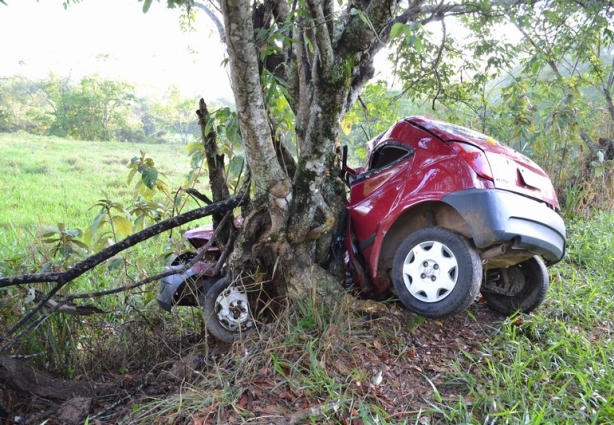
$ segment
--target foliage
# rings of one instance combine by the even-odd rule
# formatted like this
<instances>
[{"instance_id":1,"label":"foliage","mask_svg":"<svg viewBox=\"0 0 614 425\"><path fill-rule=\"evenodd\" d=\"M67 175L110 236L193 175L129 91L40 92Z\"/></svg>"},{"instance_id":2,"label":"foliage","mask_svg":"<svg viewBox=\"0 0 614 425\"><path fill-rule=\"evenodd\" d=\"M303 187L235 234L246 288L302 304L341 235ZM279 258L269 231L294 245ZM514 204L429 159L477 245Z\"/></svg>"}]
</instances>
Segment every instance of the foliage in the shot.
<instances>
[{"instance_id":1,"label":"foliage","mask_svg":"<svg viewBox=\"0 0 614 425\"><path fill-rule=\"evenodd\" d=\"M136 167L134 175L144 187L154 162L143 152L134 162L129 160L135 149L134 145L92 142L87 152L79 148L79 142L48 137L2 134L0 138L0 147L6 154L0 161L0 168L11 171L5 176L5 192L0 209L0 225L3 229L0 240L0 276L6 276L32 271L61 271L111 243L166 217L179 206L167 191L160 189L166 183L180 186L186 177L181 163L186 160L185 153L179 153L171 146L135 146L154 151L161 160L154 166L167 172L157 172L152 199L148 202L133 193L125 177ZM25 335L15 347L17 353L45 353L40 358L47 369L69 375L85 370L84 362L92 362L100 368L99 362L74 347L102 348L110 338L106 330L116 326L126 342L139 337L132 329L129 333L125 326L134 320L130 312L136 310L143 311L156 294L155 284L142 289L133 290L121 296L110 296L97 301L97 307L114 311L113 315L90 319L54 314L41 323L35 332ZM124 255L113 258L63 290L58 296L68 296L72 293L102 290L131 283L163 267L166 246L158 237ZM33 306L29 291L47 292L51 287L46 284L35 284L23 289L15 288L2 289L3 301L0 305L0 333L4 331ZM101 199L98 190L92 190L93 181L108 188ZM181 205L187 209L197 205L184 198ZM88 202L95 207L88 210L83 204ZM119 347L116 341L105 348ZM52 227L53 220L65 221ZM45 167L52 161L53 169ZM42 317L43 311L33 319ZM31 154L23 155L24 150Z\"/></svg>"},{"instance_id":2,"label":"foliage","mask_svg":"<svg viewBox=\"0 0 614 425\"><path fill-rule=\"evenodd\" d=\"M389 91L387 83L383 81L377 81L366 85L361 94L358 101L343 118L341 125L343 133L341 137L342 143L348 145L350 154L349 161L353 163L363 162L366 157L366 142L384 131L393 123L401 118L401 106L398 97Z\"/></svg>"},{"instance_id":3,"label":"foliage","mask_svg":"<svg viewBox=\"0 0 614 425\"><path fill-rule=\"evenodd\" d=\"M83 78L75 87L67 80L63 80L53 74L48 83L43 89L52 107L51 113L54 118L49 133L56 136L69 137L82 140L112 140L115 135L115 130L128 125L128 121L124 118L136 96L132 95L133 87L125 83L101 79L97 76Z\"/></svg>"},{"instance_id":4,"label":"foliage","mask_svg":"<svg viewBox=\"0 0 614 425\"><path fill-rule=\"evenodd\" d=\"M197 120L194 111L197 105L196 99L185 98L176 87L170 87L162 100L136 97L134 86L124 82L104 79L97 75L88 76L75 83L70 78L51 74L48 78L39 80L29 80L19 75L0 79L0 132L25 131L32 134L61 136L81 140L147 142L177 142L186 143L193 140L197 129Z\"/></svg>"},{"instance_id":5,"label":"foliage","mask_svg":"<svg viewBox=\"0 0 614 425\"><path fill-rule=\"evenodd\" d=\"M162 134L177 134L180 138L181 142L185 144L194 140L198 133L198 124L195 118L195 111L197 103L197 99L184 98L177 87L170 87L165 94L162 101L154 103L149 109L148 113L156 122L157 138L162 138Z\"/></svg>"},{"instance_id":6,"label":"foliage","mask_svg":"<svg viewBox=\"0 0 614 425\"><path fill-rule=\"evenodd\" d=\"M53 246L52 256L54 257L59 253L63 262L62 266L66 266L66 261L75 254L75 250L83 249L88 250L89 248L85 243L80 240L83 236L83 232L79 228L71 229L67 229L65 223L58 223L58 226L43 226L37 234L43 243L52 244Z\"/></svg>"},{"instance_id":7,"label":"foliage","mask_svg":"<svg viewBox=\"0 0 614 425\"><path fill-rule=\"evenodd\" d=\"M34 134L45 134L48 130L51 124L51 119L46 114L48 105L46 101L46 97L42 90L45 84L43 81L32 81L20 76L13 76L0 79L0 132L8 132L25 131Z\"/></svg>"}]
</instances>

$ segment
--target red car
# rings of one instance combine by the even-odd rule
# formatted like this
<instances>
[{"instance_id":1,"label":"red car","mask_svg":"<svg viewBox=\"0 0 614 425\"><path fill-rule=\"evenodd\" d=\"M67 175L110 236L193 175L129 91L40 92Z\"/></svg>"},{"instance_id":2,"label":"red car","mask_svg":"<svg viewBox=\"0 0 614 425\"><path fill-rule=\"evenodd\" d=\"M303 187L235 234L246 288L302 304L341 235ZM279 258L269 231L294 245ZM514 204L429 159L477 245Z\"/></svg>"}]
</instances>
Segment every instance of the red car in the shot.
<instances>
[{"instance_id":1,"label":"red car","mask_svg":"<svg viewBox=\"0 0 614 425\"><path fill-rule=\"evenodd\" d=\"M557 263L565 253L565 225L559 213L559 205L551 181L542 169L527 157L487 136L469 129L426 117L410 117L400 121L370 142L366 168L355 170L346 168L350 189L350 199L346 207L349 215L345 240L354 285L371 296L384 296L393 291L408 309L422 316L434 318L455 314L467 308L480 292L490 307L506 315L518 310L529 312L541 304L547 293L549 279L545 264Z\"/></svg>"},{"instance_id":2,"label":"red car","mask_svg":"<svg viewBox=\"0 0 614 425\"><path fill-rule=\"evenodd\" d=\"M359 290L365 297L384 298L394 293L408 309L424 317L437 318L459 313L468 307L480 292L491 308L507 315L516 311L530 312L543 302L550 284L546 266L558 262L565 253L565 229L555 192L549 178L539 166L523 155L489 137L469 129L426 117L410 117L400 121L370 142L366 167L354 170L344 166L344 173L350 189L350 198L346 208L343 244L334 244L346 248L346 272L351 287ZM224 276L224 271L212 271L220 258L220 251L213 245L204 258L187 271L161 279L158 301L166 311L174 304L203 306L208 327L217 338L231 342L253 327L247 295ZM213 234L209 226L184 233L196 249L201 249ZM168 270L179 269L196 254L184 253L177 257Z\"/></svg>"}]
</instances>

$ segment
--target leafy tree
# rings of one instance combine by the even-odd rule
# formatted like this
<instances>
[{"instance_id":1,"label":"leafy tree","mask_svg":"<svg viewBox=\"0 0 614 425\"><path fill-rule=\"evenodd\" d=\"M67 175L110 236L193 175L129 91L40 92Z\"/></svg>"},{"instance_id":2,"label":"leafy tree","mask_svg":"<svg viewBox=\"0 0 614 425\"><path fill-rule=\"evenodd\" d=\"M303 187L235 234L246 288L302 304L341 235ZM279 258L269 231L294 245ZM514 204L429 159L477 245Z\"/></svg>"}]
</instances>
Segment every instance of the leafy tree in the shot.
<instances>
[{"instance_id":1,"label":"leafy tree","mask_svg":"<svg viewBox=\"0 0 614 425\"><path fill-rule=\"evenodd\" d=\"M52 108L53 123L50 128L49 132L54 135L74 138L82 140L113 140L122 129L141 126L140 122L127 120L126 116L130 115L130 108L136 99L133 93L133 87L126 83L108 80L104 80L97 76L83 78L77 85L73 86L68 78L63 80L56 76L52 75L48 83L43 89Z\"/></svg>"},{"instance_id":2,"label":"leafy tree","mask_svg":"<svg viewBox=\"0 0 614 425\"><path fill-rule=\"evenodd\" d=\"M156 122L156 130L177 135L183 143L187 143L193 140L194 136L198 134L198 124L194 112L196 103L195 99L183 98L178 88L173 86L169 88L162 101L152 105L148 112L153 117Z\"/></svg>"},{"instance_id":3,"label":"leafy tree","mask_svg":"<svg viewBox=\"0 0 614 425\"><path fill-rule=\"evenodd\" d=\"M40 81L32 81L20 76L14 76L0 79L0 131L7 132L25 131L35 134L45 134L51 124L51 120L46 114L48 107L44 96L40 90L45 84Z\"/></svg>"}]
</instances>

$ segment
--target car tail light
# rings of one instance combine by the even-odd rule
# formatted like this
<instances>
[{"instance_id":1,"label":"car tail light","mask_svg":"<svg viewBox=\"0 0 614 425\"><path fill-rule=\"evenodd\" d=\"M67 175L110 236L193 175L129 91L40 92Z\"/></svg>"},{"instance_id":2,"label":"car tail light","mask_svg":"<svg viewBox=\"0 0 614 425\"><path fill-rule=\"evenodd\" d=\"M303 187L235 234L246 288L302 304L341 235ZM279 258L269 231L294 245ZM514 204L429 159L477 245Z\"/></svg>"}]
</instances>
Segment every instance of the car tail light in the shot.
<instances>
[{"instance_id":1,"label":"car tail light","mask_svg":"<svg viewBox=\"0 0 614 425\"><path fill-rule=\"evenodd\" d=\"M489 180L493 180L492 170L484 152L480 149L470 144L457 142L448 143L471 167L478 175Z\"/></svg>"}]
</instances>

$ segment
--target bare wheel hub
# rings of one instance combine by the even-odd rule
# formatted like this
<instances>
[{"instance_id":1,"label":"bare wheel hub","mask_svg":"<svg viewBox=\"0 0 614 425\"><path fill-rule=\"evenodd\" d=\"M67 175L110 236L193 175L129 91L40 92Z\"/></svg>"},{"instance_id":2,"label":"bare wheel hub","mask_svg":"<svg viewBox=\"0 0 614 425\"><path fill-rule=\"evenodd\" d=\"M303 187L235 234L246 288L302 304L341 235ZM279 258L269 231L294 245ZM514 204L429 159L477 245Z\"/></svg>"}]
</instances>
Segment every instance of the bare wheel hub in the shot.
<instances>
[{"instance_id":1,"label":"bare wheel hub","mask_svg":"<svg viewBox=\"0 0 614 425\"><path fill-rule=\"evenodd\" d=\"M483 285L483 289L495 293L507 296L514 296L524 289L526 281L526 277L522 271L518 266L514 266L504 269L500 269L497 273L493 273L491 276L487 275L487 280Z\"/></svg>"},{"instance_id":2,"label":"bare wheel hub","mask_svg":"<svg viewBox=\"0 0 614 425\"><path fill-rule=\"evenodd\" d=\"M241 291L235 286L230 286L220 293L215 302L215 309L220 325L229 331L233 332L237 332L243 329L247 329L251 328L253 324L250 317L249 304L246 293Z\"/></svg>"}]
</instances>

